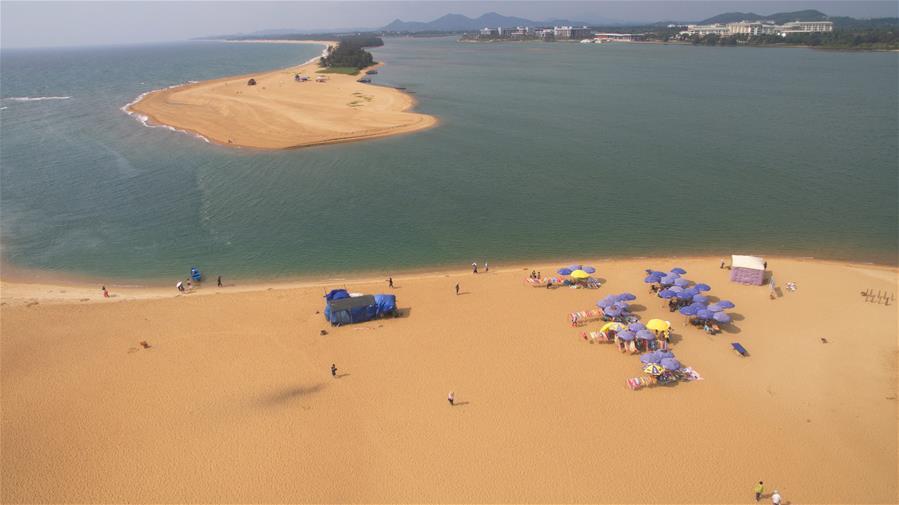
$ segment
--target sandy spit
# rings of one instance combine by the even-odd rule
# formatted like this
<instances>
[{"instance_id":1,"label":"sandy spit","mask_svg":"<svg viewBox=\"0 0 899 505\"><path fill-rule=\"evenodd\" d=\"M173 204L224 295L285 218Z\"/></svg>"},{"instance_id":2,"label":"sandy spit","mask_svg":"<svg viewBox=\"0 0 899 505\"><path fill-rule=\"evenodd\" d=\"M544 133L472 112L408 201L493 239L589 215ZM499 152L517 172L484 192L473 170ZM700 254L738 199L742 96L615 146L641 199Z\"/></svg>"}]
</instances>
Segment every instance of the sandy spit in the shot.
<instances>
[{"instance_id":1,"label":"sandy spit","mask_svg":"<svg viewBox=\"0 0 899 505\"><path fill-rule=\"evenodd\" d=\"M128 112L146 117L151 124L164 125L200 136L205 139L223 145L264 149L282 149L363 140L408 133L432 127L438 123L434 116L410 111L417 103L410 94L393 88L356 82L360 75L318 74L320 69L314 60L301 65L267 72L227 77L149 92L125 107ZM334 44L327 41L258 41L266 43L301 43ZM296 73L311 78L306 82L295 82ZM326 82L314 82L319 75L327 76ZM256 86L247 86L250 78L255 79Z\"/></svg>"},{"instance_id":2,"label":"sandy spit","mask_svg":"<svg viewBox=\"0 0 899 505\"><path fill-rule=\"evenodd\" d=\"M547 273L561 265L493 266L488 274L454 271L394 276L393 291L381 278L279 285L205 286L186 296L171 288L111 288L112 298L103 299L96 286L2 282L0 343L2 400L2 503L49 502L485 502L752 503L752 485L760 479L791 503L895 503L897 499L897 306L864 301L862 290L897 294L896 268L773 257L768 265L780 284L796 282L798 289L769 300L767 288L730 284L716 257L595 261L603 285L599 290L530 288L522 281L532 268ZM599 324L573 329L565 318L570 311L589 309L604 295L627 291L639 296L632 308L645 320L658 316L674 322L673 350L685 365L694 367L705 380L630 392L624 381L640 373L637 357L618 353L611 345L587 344L579 335ZM734 324L715 337L685 325L645 289L643 268L667 269L685 267L688 278L712 285L711 295L735 302ZM404 317L337 328L328 326L320 313L324 289L345 286L352 291L396 293ZM729 347L740 341L752 355L741 359ZM456 392L457 406L449 407L445 395ZM339 378L331 378L330 364L337 365Z\"/></svg>"}]
</instances>

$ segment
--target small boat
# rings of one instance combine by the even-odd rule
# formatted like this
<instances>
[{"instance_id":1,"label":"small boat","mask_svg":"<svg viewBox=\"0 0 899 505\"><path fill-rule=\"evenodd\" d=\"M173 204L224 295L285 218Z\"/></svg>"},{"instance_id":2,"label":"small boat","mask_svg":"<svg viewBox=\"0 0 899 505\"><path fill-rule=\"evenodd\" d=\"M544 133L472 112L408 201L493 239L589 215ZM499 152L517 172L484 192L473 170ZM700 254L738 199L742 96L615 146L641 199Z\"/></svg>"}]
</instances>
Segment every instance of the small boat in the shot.
<instances>
[{"instance_id":1,"label":"small boat","mask_svg":"<svg viewBox=\"0 0 899 505\"><path fill-rule=\"evenodd\" d=\"M365 72L367 73L365 74L370 75L374 75L378 74L378 71L376 70L369 70Z\"/></svg>"},{"instance_id":2,"label":"small boat","mask_svg":"<svg viewBox=\"0 0 899 505\"><path fill-rule=\"evenodd\" d=\"M370 78L364 77L361 78L357 80L357 82L362 83L370 83L372 82Z\"/></svg>"}]
</instances>

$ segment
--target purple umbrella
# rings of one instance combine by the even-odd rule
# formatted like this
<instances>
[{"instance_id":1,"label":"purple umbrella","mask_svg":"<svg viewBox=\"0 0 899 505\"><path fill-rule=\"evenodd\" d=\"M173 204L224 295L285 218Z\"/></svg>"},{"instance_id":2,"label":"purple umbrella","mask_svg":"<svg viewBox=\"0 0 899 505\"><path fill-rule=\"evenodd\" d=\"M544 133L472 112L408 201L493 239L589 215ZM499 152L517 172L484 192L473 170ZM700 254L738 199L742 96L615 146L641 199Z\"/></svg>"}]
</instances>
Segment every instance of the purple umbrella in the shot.
<instances>
[{"instance_id":1,"label":"purple umbrella","mask_svg":"<svg viewBox=\"0 0 899 505\"><path fill-rule=\"evenodd\" d=\"M571 265L566 268L570 269L572 271L582 269L582 265L576 264L575 265Z\"/></svg>"},{"instance_id":2,"label":"purple umbrella","mask_svg":"<svg viewBox=\"0 0 899 505\"><path fill-rule=\"evenodd\" d=\"M673 371L678 370L682 367L679 361L673 358L665 358L660 361L661 366L667 370Z\"/></svg>"},{"instance_id":3,"label":"purple umbrella","mask_svg":"<svg viewBox=\"0 0 899 505\"><path fill-rule=\"evenodd\" d=\"M659 282L661 278L656 276L650 275L644 278L644 283L650 283L650 284Z\"/></svg>"},{"instance_id":4,"label":"purple umbrella","mask_svg":"<svg viewBox=\"0 0 899 505\"><path fill-rule=\"evenodd\" d=\"M684 291L685 290L681 287L677 286L673 286L669 288L667 289L669 289L675 293L680 293Z\"/></svg>"},{"instance_id":5,"label":"purple umbrella","mask_svg":"<svg viewBox=\"0 0 899 505\"><path fill-rule=\"evenodd\" d=\"M663 359L670 358L674 358L674 353L670 351L656 351L656 355L659 356L660 360Z\"/></svg>"},{"instance_id":6,"label":"purple umbrella","mask_svg":"<svg viewBox=\"0 0 899 505\"><path fill-rule=\"evenodd\" d=\"M680 274L682 275L687 273L687 271L682 268L678 267L676 267L670 270L672 271L670 272Z\"/></svg>"},{"instance_id":7,"label":"purple umbrella","mask_svg":"<svg viewBox=\"0 0 899 505\"><path fill-rule=\"evenodd\" d=\"M637 339L646 340L654 340L655 336L651 331L647 330L641 330L636 333L636 337Z\"/></svg>"},{"instance_id":8,"label":"purple umbrella","mask_svg":"<svg viewBox=\"0 0 899 505\"><path fill-rule=\"evenodd\" d=\"M700 294L699 290L698 290L694 287L696 286L685 289L684 291L692 295L695 295Z\"/></svg>"},{"instance_id":9,"label":"purple umbrella","mask_svg":"<svg viewBox=\"0 0 899 505\"><path fill-rule=\"evenodd\" d=\"M700 319L704 320L708 320L712 318L714 314L713 313L713 312L707 309L701 309L697 311L696 316Z\"/></svg>"},{"instance_id":10,"label":"purple umbrella","mask_svg":"<svg viewBox=\"0 0 899 505\"><path fill-rule=\"evenodd\" d=\"M615 299L613 295L609 295L604 298L599 301L598 301L596 305L602 308L605 308L614 305L617 300Z\"/></svg>"},{"instance_id":11,"label":"purple umbrella","mask_svg":"<svg viewBox=\"0 0 899 505\"><path fill-rule=\"evenodd\" d=\"M596 272L596 270L594 267L590 266L585 266L581 268L584 271L589 274L592 274Z\"/></svg>"},{"instance_id":12,"label":"purple umbrella","mask_svg":"<svg viewBox=\"0 0 899 505\"><path fill-rule=\"evenodd\" d=\"M719 322L722 323L729 323L731 320L731 316L730 316L724 312L717 312L713 314L713 316L714 320Z\"/></svg>"},{"instance_id":13,"label":"purple umbrella","mask_svg":"<svg viewBox=\"0 0 899 505\"><path fill-rule=\"evenodd\" d=\"M663 277L668 274L666 272L651 270L648 271L649 275L651 275L661 277Z\"/></svg>"},{"instance_id":14,"label":"purple umbrella","mask_svg":"<svg viewBox=\"0 0 899 505\"><path fill-rule=\"evenodd\" d=\"M643 323L636 322L628 325L628 330L637 332L638 331L647 329Z\"/></svg>"},{"instance_id":15,"label":"purple umbrella","mask_svg":"<svg viewBox=\"0 0 899 505\"><path fill-rule=\"evenodd\" d=\"M695 316L697 311L699 310L698 308L692 305L681 308L679 311L682 315L689 316Z\"/></svg>"},{"instance_id":16,"label":"purple umbrella","mask_svg":"<svg viewBox=\"0 0 899 505\"><path fill-rule=\"evenodd\" d=\"M684 278L678 278L673 281L676 286L685 287L689 285L691 281L688 280Z\"/></svg>"},{"instance_id":17,"label":"purple umbrella","mask_svg":"<svg viewBox=\"0 0 899 505\"><path fill-rule=\"evenodd\" d=\"M664 285L673 285L675 282L679 277L678 275L669 274L659 280Z\"/></svg>"},{"instance_id":18,"label":"purple umbrella","mask_svg":"<svg viewBox=\"0 0 899 505\"><path fill-rule=\"evenodd\" d=\"M650 353L645 353L640 356L640 361L644 364L655 363L659 363L663 357L659 356L657 352L648 352Z\"/></svg>"},{"instance_id":19,"label":"purple umbrella","mask_svg":"<svg viewBox=\"0 0 899 505\"><path fill-rule=\"evenodd\" d=\"M634 333L627 330L623 330L625 331L618 332L617 335L618 338L625 341L629 341L634 340L635 336L635 334Z\"/></svg>"},{"instance_id":20,"label":"purple umbrella","mask_svg":"<svg viewBox=\"0 0 899 505\"><path fill-rule=\"evenodd\" d=\"M612 317L616 317L621 315L622 311L622 309L617 306L613 305L608 307L603 308L603 311L606 316Z\"/></svg>"},{"instance_id":21,"label":"purple umbrella","mask_svg":"<svg viewBox=\"0 0 899 505\"><path fill-rule=\"evenodd\" d=\"M711 288L708 284L700 283L695 286L699 291L703 291L703 292L712 290L711 289Z\"/></svg>"},{"instance_id":22,"label":"purple umbrella","mask_svg":"<svg viewBox=\"0 0 899 505\"><path fill-rule=\"evenodd\" d=\"M625 292L620 294L616 296L616 299L620 301L631 301L636 300L636 296L630 293Z\"/></svg>"},{"instance_id":23,"label":"purple umbrella","mask_svg":"<svg viewBox=\"0 0 899 505\"><path fill-rule=\"evenodd\" d=\"M735 304L728 300L722 300L717 303L717 305L726 309L730 309L735 307Z\"/></svg>"},{"instance_id":24,"label":"purple umbrella","mask_svg":"<svg viewBox=\"0 0 899 505\"><path fill-rule=\"evenodd\" d=\"M681 300L691 300L693 295L692 294L685 291L683 292L677 293L677 298Z\"/></svg>"},{"instance_id":25,"label":"purple umbrella","mask_svg":"<svg viewBox=\"0 0 899 505\"><path fill-rule=\"evenodd\" d=\"M708 297L703 295L698 294L693 296L692 300L695 302L699 303L703 303L703 304L708 302Z\"/></svg>"},{"instance_id":26,"label":"purple umbrella","mask_svg":"<svg viewBox=\"0 0 899 505\"><path fill-rule=\"evenodd\" d=\"M560 275L569 275L574 271L568 268L561 268L556 272Z\"/></svg>"},{"instance_id":27,"label":"purple umbrella","mask_svg":"<svg viewBox=\"0 0 899 505\"><path fill-rule=\"evenodd\" d=\"M659 297L666 299L672 298L672 297L676 296L676 292L673 291L669 289L664 289L659 292Z\"/></svg>"}]
</instances>

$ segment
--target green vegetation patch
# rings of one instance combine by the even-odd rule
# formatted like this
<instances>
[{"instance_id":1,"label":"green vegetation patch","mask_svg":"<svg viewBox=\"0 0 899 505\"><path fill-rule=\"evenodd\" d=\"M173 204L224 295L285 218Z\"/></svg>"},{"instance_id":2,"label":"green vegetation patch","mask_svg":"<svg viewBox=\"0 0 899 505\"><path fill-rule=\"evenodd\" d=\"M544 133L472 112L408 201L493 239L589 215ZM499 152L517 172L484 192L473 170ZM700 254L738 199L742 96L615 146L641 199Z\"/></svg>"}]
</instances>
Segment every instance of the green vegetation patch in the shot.
<instances>
[{"instance_id":1,"label":"green vegetation patch","mask_svg":"<svg viewBox=\"0 0 899 505\"><path fill-rule=\"evenodd\" d=\"M361 69L354 67L326 67L316 71L316 73L335 74L358 75Z\"/></svg>"}]
</instances>

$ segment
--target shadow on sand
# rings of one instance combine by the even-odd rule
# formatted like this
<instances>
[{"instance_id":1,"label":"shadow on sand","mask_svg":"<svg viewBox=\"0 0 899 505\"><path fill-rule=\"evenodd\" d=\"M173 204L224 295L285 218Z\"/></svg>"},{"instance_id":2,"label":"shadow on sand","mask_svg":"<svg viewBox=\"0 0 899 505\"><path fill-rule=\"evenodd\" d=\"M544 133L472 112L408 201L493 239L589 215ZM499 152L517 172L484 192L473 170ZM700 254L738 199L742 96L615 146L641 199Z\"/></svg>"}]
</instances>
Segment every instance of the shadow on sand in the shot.
<instances>
[{"instance_id":1,"label":"shadow on sand","mask_svg":"<svg viewBox=\"0 0 899 505\"><path fill-rule=\"evenodd\" d=\"M308 386L288 387L270 394L266 395L259 399L259 405L266 407L274 407L283 405L295 399L311 395L321 391L325 388L325 384L321 383Z\"/></svg>"}]
</instances>

